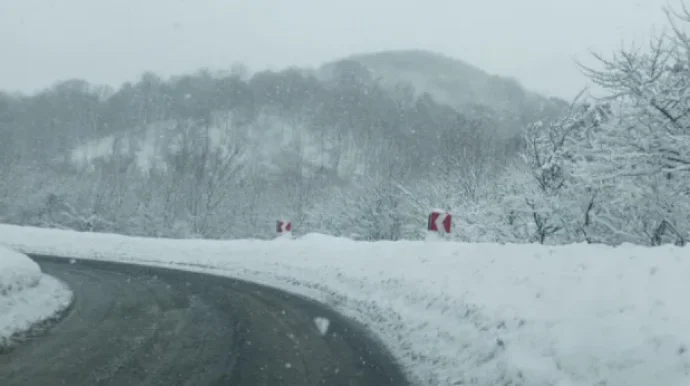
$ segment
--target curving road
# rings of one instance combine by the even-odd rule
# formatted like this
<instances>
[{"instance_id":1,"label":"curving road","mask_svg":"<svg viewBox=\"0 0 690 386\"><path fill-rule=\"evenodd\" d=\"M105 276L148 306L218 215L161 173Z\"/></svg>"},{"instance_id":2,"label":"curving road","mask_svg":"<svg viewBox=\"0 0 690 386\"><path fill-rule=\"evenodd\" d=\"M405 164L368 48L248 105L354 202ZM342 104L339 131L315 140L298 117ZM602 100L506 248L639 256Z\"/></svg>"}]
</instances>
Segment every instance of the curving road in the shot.
<instances>
[{"instance_id":1,"label":"curving road","mask_svg":"<svg viewBox=\"0 0 690 386\"><path fill-rule=\"evenodd\" d=\"M137 386L210 385L258 386L266 385L403 386L409 385L387 352L359 326L317 303L276 290L243 281L176 270L96 261L77 261L74 265L64 258L34 257L45 272L61 279L70 285L75 295L75 301L65 318L46 333L29 340L8 353L0 354L0 384L4 386L115 385ZM322 336L314 321L314 317L325 317L331 321L327 334Z\"/></svg>"}]
</instances>

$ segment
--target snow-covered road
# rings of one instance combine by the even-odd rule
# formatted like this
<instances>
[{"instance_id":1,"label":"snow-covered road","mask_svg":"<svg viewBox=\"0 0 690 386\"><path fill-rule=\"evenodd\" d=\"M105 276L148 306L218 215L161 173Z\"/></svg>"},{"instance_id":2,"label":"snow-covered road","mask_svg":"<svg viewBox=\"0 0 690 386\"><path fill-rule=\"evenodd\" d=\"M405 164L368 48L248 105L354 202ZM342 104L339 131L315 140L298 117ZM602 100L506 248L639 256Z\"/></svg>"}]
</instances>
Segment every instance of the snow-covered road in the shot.
<instances>
[{"instance_id":1,"label":"snow-covered road","mask_svg":"<svg viewBox=\"0 0 690 386\"><path fill-rule=\"evenodd\" d=\"M33 256L40 262L42 269L69 284L76 299L67 317L46 334L26 342L7 355L0 355L0 385L5 386L59 385L82 386L116 386L125 385L148 386L179 385L202 386L218 385L249 386L297 385L362 386L409 386L399 368L380 344L370 339L360 326L315 302L256 284L224 277L156 267L88 260L69 261L65 259ZM316 317L327 320L327 328L316 322Z\"/></svg>"},{"instance_id":2,"label":"snow-covered road","mask_svg":"<svg viewBox=\"0 0 690 386\"><path fill-rule=\"evenodd\" d=\"M0 351L14 343L37 324L51 318L67 307L71 301L71 292L64 284L52 277L43 274L37 264L25 255L0 246Z\"/></svg>"},{"instance_id":3,"label":"snow-covered road","mask_svg":"<svg viewBox=\"0 0 690 386\"><path fill-rule=\"evenodd\" d=\"M314 298L369 326L388 346L406 368L412 379L421 385L574 385L643 386L654 385L677 386L690 384L690 314L686 310L685 292L690 288L690 250L671 246L652 248L625 246L616 248L594 245L561 246L473 244L449 242L381 242L367 243L311 234L296 240L259 241L255 240L217 241L151 239L28 228L1 225L0 241L24 252L181 267L255 281Z\"/></svg>"}]
</instances>

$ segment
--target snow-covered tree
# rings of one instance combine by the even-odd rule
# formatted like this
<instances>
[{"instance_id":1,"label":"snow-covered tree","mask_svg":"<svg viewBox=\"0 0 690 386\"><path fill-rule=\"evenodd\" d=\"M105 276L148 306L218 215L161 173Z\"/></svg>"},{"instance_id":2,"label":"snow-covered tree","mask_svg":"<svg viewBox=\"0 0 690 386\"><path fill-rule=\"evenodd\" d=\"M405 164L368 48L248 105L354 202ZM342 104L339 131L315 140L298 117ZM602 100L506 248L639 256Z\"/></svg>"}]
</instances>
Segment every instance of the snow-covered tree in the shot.
<instances>
[{"instance_id":1,"label":"snow-covered tree","mask_svg":"<svg viewBox=\"0 0 690 386\"><path fill-rule=\"evenodd\" d=\"M523 159L532 175L532 183L528 183L524 188L524 203L528 209L527 212L533 223L533 240L543 243L549 238L558 237L560 242L584 241L593 241L587 227L591 226L590 215L595 206L597 192L573 172L572 163L577 156L578 144L585 132L600 123L598 108L586 103L581 103L576 99L567 114L560 118L535 122L525 129Z\"/></svg>"},{"instance_id":2,"label":"snow-covered tree","mask_svg":"<svg viewBox=\"0 0 690 386\"><path fill-rule=\"evenodd\" d=\"M686 242L690 229L690 116L690 39L683 29L690 20L690 14L685 10L681 13L668 12L673 32L654 38L646 50L624 50L608 58L598 56L601 69L584 69L592 80L609 92L605 100L614 107L615 119L591 128L579 144L579 156L576 160L580 176L588 178L597 189L612 191L610 207L605 209L608 217L617 210L623 217L619 221L607 224L611 231L629 228L622 223L639 225L627 236L644 238L647 244L660 244L664 234L680 245Z\"/></svg>"}]
</instances>

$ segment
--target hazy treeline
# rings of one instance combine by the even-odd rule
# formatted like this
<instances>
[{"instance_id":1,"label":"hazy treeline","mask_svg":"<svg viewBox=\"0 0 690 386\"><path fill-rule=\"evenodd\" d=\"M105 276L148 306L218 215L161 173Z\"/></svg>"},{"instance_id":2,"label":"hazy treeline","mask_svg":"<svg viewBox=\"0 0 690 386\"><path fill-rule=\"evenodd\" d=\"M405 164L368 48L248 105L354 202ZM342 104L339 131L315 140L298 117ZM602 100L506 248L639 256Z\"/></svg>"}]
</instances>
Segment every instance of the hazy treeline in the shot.
<instances>
[{"instance_id":1,"label":"hazy treeline","mask_svg":"<svg viewBox=\"0 0 690 386\"><path fill-rule=\"evenodd\" d=\"M271 235L273 221L279 216L292 217L298 230L338 231L325 223L341 221L323 205L342 208L344 198L335 197L339 194L370 195L373 200L376 192L362 189L395 189L399 185L455 169L467 159L494 174L516 154L520 137L495 131L497 116L485 113L488 109L462 113L449 106L437 103L429 94L417 95L410 86L384 87L360 63L344 60L326 77L298 69L257 73L250 77L240 69L224 75L206 71L166 80L147 73L137 82L115 90L76 80L64 82L33 96L0 95L3 168L2 220L14 223L114 231L132 234L217 237L258 237ZM162 166L144 169L136 161L143 147L153 146ZM86 166L74 152L77 148L106 147L108 156L89 159ZM366 238L397 238L403 235L383 228L375 234L360 234ZM362 217L351 212L352 221ZM256 157L256 153L270 153L264 157ZM345 227L340 232L353 233Z\"/></svg>"},{"instance_id":2,"label":"hazy treeline","mask_svg":"<svg viewBox=\"0 0 690 386\"><path fill-rule=\"evenodd\" d=\"M290 218L297 233L320 232L368 240L422 238L428 212L435 207L455 213L454 238L467 241L532 242L555 243L582 242L662 244L667 242L684 243L690 231L689 210L690 129L687 115L690 99L690 56L685 35L679 30L655 40L647 51L622 52L601 58L602 71L588 71L592 79L610 92L604 100L579 100L556 116L551 105L536 122L506 130L506 117L488 107L458 110L404 84L385 86L357 61L340 61L329 74L298 69L250 74L240 68L225 74L206 71L164 80L151 73L116 90L76 80L65 82L32 96L0 94L0 222L150 236L223 238L272 237L276 218Z\"/></svg>"}]
</instances>

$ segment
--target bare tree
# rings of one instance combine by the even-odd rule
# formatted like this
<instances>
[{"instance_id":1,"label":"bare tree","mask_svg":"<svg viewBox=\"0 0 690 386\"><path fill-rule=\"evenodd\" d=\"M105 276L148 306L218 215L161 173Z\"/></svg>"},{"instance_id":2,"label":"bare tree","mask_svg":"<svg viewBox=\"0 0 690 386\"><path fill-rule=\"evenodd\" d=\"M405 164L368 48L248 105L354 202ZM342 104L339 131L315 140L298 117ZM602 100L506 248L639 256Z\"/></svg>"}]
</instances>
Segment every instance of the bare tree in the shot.
<instances>
[{"instance_id":1,"label":"bare tree","mask_svg":"<svg viewBox=\"0 0 690 386\"><path fill-rule=\"evenodd\" d=\"M178 213L187 215L195 234L206 235L209 231L209 221L219 208L227 199L239 183L238 179L243 169L245 150L242 146L243 140L212 129L209 125L200 126L190 121L179 127L177 142L168 157L170 168L168 175L170 179L163 198L166 203L166 210L174 210Z\"/></svg>"}]
</instances>

